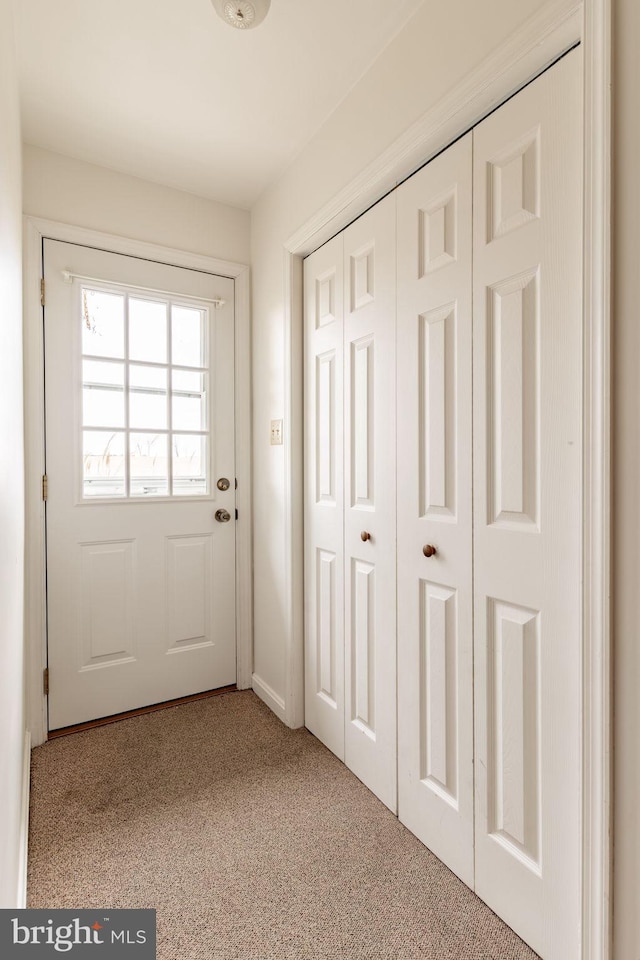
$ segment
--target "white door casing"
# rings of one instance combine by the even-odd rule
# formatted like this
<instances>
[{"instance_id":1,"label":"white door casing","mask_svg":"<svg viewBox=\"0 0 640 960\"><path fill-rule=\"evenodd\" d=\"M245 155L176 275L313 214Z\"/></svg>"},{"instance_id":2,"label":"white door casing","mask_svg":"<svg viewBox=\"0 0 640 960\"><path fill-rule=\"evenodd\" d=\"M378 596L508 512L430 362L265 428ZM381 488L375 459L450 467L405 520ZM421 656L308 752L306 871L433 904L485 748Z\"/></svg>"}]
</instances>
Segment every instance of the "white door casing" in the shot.
<instances>
[{"instance_id":1,"label":"white door casing","mask_svg":"<svg viewBox=\"0 0 640 960\"><path fill-rule=\"evenodd\" d=\"M389 195L344 231L344 493L345 763L394 813L397 809L396 600L395 450L396 444L395 381L396 245L395 231L396 199Z\"/></svg>"},{"instance_id":2,"label":"white door casing","mask_svg":"<svg viewBox=\"0 0 640 960\"><path fill-rule=\"evenodd\" d=\"M344 757L344 522L343 337L343 261L344 239L342 233L306 259L304 266L305 312L305 358L304 399L306 423L305 438L305 528L306 542L305 587L305 720L307 728L343 761Z\"/></svg>"},{"instance_id":3,"label":"white door casing","mask_svg":"<svg viewBox=\"0 0 640 960\"><path fill-rule=\"evenodd\" d=\"M582 380L582 129L581 50L575 50L484 121L474 130L474 516L476 892L546 960L576 960L580 955L581 828Z\"/></svg>"},{"instance_id":4,"label":"white door casing","mask_svg":"<svg viewBox=\"0 0 640 960\"><path fill-rule=\"evenodd\" d=\"M48 601L51 729L236 682L233 375L234 367L233 286L231 280L64 243L45 241L45 276L47 295L45 334L48 498L47 505ZM209 425L211 441L208 494L200 496L148 497L131 477L133 497L87 497L82 475L81 325L85 322L81 289L90 288L149 302L174 300L186 306L201 307L208 320L211 363L207 393L209 409L216 413ZM92 365L115 371L134 386L133 376L169 375L167 369L138 353L138 361L99 360ZM134 420L134 393L123 390L132 445L158 424ZM214 511L224 506L232 516L229 523L215 523ZM174 416L175 440L179 443L177 406L168 405L167 418ZM216 480L223 475L231 480L228 491L217 491ZM63 270L93 281L63 280ZM216 309L211 301L218 296L227 302ZM116 430L113 435L122 439L127 434ZM194 401L184 396L174 404ZM158 401L167 404L166 392Z\"/></svg>"},{"instance_id":5,"label":"white door casing","mask_svg":"<svg viewBox=\"0 0 640 960\"><path fill-rule=\"evenodd\" d=\"M472 353L472 133L467 134L398 188L398 327L397 331L398 407L398 762L399 818L462 879L473 888L473 758L472 427L471 379ZM423 548L434 546L437 553L427 558Z\"/></svg>"}]
</instances>

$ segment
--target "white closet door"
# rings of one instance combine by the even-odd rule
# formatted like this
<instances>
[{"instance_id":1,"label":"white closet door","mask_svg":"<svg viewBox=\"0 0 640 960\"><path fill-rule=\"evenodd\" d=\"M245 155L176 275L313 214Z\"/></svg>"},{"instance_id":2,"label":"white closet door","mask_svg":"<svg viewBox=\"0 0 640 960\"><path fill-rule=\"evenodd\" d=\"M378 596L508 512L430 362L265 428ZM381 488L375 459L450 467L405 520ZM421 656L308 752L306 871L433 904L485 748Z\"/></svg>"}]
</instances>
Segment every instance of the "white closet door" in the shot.
<instances>
[{"instance_id":1,"label":"white closet door","mask_svg":"<svg viewBox=\"0 0 640 960\"><path fill-rule=\"evenodd\" d=\"M304 327L305 423L305 723L309 730L344 761L344 581L343 419L343 237L342 233L306 259L304 265L305 311Z\"/></svg>"},{"instance_id":2,"label":"white closet door","mask_svg":"<svg viewBox=\"0 0 640 960\"><path fill-rule=\"evenodd\" d=\"M580 954L581 688L582 243L581 51L575 50L477 127L474 136L474 513L476 786L476 892L546 960L577 960Z\"/></svg>"},{"instance_id":3,"label":"white closet door","mask_svg":"<svg viewBox=\"0 0 640 960\"><path fill-rule=\"evenodd\" d=\"M398 708L399 815L402 822L464 881L473 887L473 734L472 557L472 416L471 393L472 359L472 134L468 134L398 188ZM426 547L435 547L435 555L425 556Z\"/></svg>"},{"instance_id":4,"label":"white closet door","mask_svg":"<svg viewBox=\"0 0 640 960\"><path fill-rule=\"evenodd\" d=\"M344 359L345 363L345 692L346 698L345 763L394 813L397 809L396 742L396 578L395 495L395 324L396 302L395 196L391 194L351 225L344 233L345 327Z\"/></svg>"}]
</instances>

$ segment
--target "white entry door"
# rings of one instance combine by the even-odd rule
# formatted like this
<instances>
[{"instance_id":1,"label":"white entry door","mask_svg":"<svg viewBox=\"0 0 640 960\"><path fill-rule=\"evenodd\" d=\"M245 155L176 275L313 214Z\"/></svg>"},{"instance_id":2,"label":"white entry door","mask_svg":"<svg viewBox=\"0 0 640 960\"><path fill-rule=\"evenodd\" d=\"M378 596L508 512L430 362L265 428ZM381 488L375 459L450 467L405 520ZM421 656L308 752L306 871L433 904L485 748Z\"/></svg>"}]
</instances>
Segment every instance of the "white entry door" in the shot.
<instances>
[{"instance_id":1,"label":"white entry door","mask_svg":"<svg viewBox=\"0 0 640 960\"><path fill-rule=\"evenodd\" d=\"M55 729L236 682L235 579L234 353L233 280L55 241L44 241L46 410L48 657L50 675L49 728Z\"/></svg>"},{"instance_id":2,"label":"white entry door","mask_svg":"<svg viewBox=\"0 0 640 960\"><path fill-rule=\"evenodd\" d=\"M474 491L476 892L546 960L577 960L580 955L581 688L582 374L582 149L581 51L576 49L483 122L474 130Z\"/></svg>"}]
</instances>

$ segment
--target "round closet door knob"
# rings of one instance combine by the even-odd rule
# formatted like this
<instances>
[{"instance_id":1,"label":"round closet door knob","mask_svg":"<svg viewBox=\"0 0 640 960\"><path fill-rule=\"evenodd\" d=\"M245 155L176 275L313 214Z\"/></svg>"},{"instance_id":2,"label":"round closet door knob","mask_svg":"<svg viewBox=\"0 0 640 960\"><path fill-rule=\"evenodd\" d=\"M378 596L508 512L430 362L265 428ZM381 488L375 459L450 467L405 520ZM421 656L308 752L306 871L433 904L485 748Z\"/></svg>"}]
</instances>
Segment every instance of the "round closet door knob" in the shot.
<instances>
[{"instance_id":1,"label":"round closet door knob","mask_svg":"<svg viewBox=\"0 0 640 960\"><path fill-rule=\"evenodd\" d=\"M432 545L428 544L423 547L423 553L425 557L429 558L433 556L437 553L436 547Z\"/></svg>"},{"instance_id":2,"label":"round closet door knob","mask_svg":"<svg viewBox=\"0 0 640 960\"><path fill-rule=\"evenodd\" d=\"M370 533L366 531L362 531L361 534L361 540L364 542L368 541L372 538Z\"/></svg>"}]
</instances>

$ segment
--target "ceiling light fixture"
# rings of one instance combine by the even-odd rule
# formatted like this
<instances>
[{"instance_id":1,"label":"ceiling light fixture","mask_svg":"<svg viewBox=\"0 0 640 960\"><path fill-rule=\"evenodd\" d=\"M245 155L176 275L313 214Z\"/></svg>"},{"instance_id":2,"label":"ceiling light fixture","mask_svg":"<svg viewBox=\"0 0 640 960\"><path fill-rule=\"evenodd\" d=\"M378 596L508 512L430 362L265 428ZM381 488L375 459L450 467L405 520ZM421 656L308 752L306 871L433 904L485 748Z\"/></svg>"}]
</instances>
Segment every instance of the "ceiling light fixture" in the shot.
<instances>
[{"instance_id":1,"label":"ceiling light fixture","mask_svg":"<svg viewBox=\"0 0 640 960\"><path fill-rule=\"evenodd\" d=\"M259 25L265 19L270 7L271 0L212 0L213 7L220 18L230 25L238 29L247 30Z\"/></svg>"}]
</instances>

